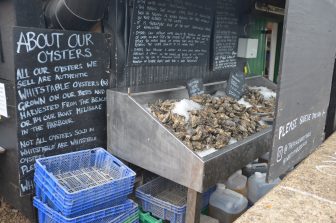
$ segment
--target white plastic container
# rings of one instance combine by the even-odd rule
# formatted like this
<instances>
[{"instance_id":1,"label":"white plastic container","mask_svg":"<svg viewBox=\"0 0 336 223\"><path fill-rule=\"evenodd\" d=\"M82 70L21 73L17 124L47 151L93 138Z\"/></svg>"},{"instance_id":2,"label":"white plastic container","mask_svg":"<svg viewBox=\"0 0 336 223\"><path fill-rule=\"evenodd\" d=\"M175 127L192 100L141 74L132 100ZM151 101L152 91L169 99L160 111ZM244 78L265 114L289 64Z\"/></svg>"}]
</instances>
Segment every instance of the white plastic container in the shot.
<instances>
[{"instance_id":1,"label":"white plastic container","mask_svg":"<svg viewBox=\"0 0 336 223\"><path fill-rule=\"evenodd\" d=\"M248 200L252 203L254 204L256 202L267 193L275 186L280 183L281 180L278 178L273 181L274 182L268 183L266 181L266 173L263 173L257 172L251 176L248 180Z\"/></svg>"},{"instance_id":2,"label":"white plastic container","mask_svg":"<svg viewBox=\"0 0 336 223\"><path fill-rule=\"evenodd\" d=\"M225 184L228 189L235 191L245 196L246 198L247 194L247 177L242 174L242 170L239 170L229 177Z\"/></svg>"},{"instance_id":3,"label":"white plastic container","mask_svg":"<svg viewBox=\"0 0 336 223\"><path fill-rule=\"evenodd\" d=\"M217 184L217 188L215 192L210 196L209 209L209 216L219 220L220 223L230 223L237 219L243 212L247 209L248 203L247 199L242 195L236 192L226 188L224 184Z\"/></svg>"}]
</instances>

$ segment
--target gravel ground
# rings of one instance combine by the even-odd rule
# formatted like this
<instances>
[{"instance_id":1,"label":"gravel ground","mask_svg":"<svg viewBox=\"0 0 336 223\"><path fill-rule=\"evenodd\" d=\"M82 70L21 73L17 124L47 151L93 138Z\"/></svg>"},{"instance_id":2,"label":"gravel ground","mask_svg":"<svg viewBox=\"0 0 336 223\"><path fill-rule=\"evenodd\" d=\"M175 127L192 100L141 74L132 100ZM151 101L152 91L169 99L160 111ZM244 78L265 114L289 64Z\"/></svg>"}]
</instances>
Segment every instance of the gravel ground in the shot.
<instances>
[{"instance_id":1,"label":"gravel ground","mask_svg":"<svg viewBox=\"0 0 336 223\"><path fill-rule=\"evenodd\" d=\"M28 219L21 214L18 210L14 209L5 203L0 200L0 223L31 223Z\"/></svg>"}]
</instances>

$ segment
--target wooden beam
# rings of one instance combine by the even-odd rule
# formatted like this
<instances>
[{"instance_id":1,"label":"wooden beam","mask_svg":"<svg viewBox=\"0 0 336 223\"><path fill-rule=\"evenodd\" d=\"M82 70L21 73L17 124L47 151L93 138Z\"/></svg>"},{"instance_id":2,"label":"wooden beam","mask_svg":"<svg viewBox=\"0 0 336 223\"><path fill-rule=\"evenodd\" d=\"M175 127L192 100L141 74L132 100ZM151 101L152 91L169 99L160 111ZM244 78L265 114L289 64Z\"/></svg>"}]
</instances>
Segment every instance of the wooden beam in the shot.
<instances>
[{"instance_id":1,"label":"wooden beam","mask_svg":"<svg viewBox=\"0 0 336 223\"><path fill-rule=\"evenodd\" d=\"M186 223L199 223L200 221L201 203L201 194L194 190L189 188L188 190L187 199L187 204L186 219Z\"/></svg>"}]
</instances>

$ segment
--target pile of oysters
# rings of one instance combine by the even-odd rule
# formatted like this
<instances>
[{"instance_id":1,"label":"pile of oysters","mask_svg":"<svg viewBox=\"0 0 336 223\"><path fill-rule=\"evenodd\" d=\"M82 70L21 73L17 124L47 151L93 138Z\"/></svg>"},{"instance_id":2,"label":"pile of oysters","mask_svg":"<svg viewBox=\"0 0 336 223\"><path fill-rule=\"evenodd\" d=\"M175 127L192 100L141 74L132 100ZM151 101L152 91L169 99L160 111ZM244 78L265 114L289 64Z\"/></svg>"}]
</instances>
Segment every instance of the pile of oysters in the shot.
<instances>
[{"instance_id":1,"label":"pile of oysters","mask_svg":"<svg viewBox=\"0 0 336 223\"><path fill-rule=\"evenodd\" d=\"M269 126L262 120L265 118L273 120L275 103L275 98L273 97L266 99L258 90L250 89L248 86L242 99L250 105L247 106L228 96L214 96L206 94L194 96L189 99L200 105L200 109L188 111L188 117L183 116L173 112L178 100L161 100L149 105L150 110L154 116L179 138L186 146L195 151L200 151L213 148L218 149L224 148L227 145L243 139Z\"/></svg>"}]
</instances>

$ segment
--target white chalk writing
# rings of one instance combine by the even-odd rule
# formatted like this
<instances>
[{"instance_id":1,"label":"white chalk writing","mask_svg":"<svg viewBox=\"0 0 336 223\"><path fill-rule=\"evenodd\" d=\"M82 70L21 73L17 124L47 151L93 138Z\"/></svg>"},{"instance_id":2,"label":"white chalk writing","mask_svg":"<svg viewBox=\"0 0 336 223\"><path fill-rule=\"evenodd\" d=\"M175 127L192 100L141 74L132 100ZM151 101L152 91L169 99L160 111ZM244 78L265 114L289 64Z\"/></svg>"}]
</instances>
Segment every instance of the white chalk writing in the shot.
<instances>
[{"instance_id":1,"label":"white chalk writing","mask_svg":"<svg viewBox=\"0 0 336 223\"><path fill-rule=\"evenodd\" d=\"M236 0L227 0L223 1L217 1L216 14L215 34L214 45L214 60L213 69L217 70L229 68L235 68L237 65L237 53L238 31L237 29L238 25L238 16L236 13Z\"/></svg>"},{"instance_id":2,"label":"white chalk writing","mask_svg":"<svg viewBox=\"0 0 336 223\"><path fill-rule=\"evenodd\" d=\"M30 192L33 187L31 176L34 169L34 164L36 159L59 150L68 149L77 149L84 145L96 145L98 140L102 140L104 128L97 129L96 123L105 124L104 119L105 115L106 89L109 84L107 73L104 72L105 66L102 62L95 59L97 52L95 42L103 42L103 35L98 41L89 33L77 34L79 33L45 32L22 31L17 35L16 46L16 78L18 130L20 188L22 193Z\"/></svg>"},{"instance_id":3,"label":"white chalk writing","mask_svg":"<svg viewBox=\"0 0 336 223\"><path fill-rule=\"evenodd\" d=\"M133 22L134 27L132 42L134 46L131 52L131 62L134 64L152 64L157 63L161 64L178 63L196 63L201 61L206 62L207 53L210 45L212 15L211 10L207 4L188 1L173 1L169 0L159 1L150 0L146 1L140 0L136 0L136 9Z\"/></svg>"}]
</instances>

